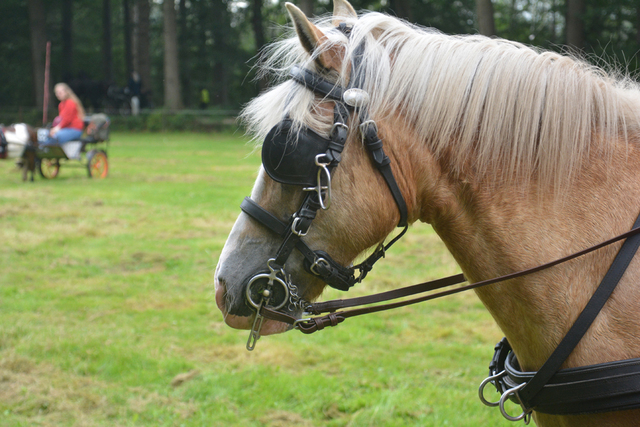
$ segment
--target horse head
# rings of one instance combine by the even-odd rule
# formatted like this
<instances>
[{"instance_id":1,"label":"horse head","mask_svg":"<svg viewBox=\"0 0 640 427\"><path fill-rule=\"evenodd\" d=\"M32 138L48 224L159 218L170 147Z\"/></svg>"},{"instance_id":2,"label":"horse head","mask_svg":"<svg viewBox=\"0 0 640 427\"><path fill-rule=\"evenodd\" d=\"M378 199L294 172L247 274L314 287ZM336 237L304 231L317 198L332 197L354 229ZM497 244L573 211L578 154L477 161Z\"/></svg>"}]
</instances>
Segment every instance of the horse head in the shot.
<instances>
[{"instance_id":1,"label":"horse head","mask_svg":"<svg viewBox=\"0 0 640 427\"><path fill-rule=\"evenodd\" d=\"M295 27L296 37L277 46L287 57L291 77L253 101L244 112L244 118L257 139L265 140L262 147L263 164L250 197L243 202L243 213L238 217L220 257L215 276L216 300L229 326L245 329L251 328L255 311L266 285L272 294L269 305L298 318L307 303L319 296L326 284L345 290L365 276L370 266L353 266L354 259L368 248L377 246L376 259L383 254L381 244L399 223L405 224L412 216L407 207L411 199L405 186L407 169L402 169L393 152L391 131L386 120L374 122L367 115L367 102L370 97L359 86L357 49L352 45L352 27L358 16L349 3L339 0L334 3L334 11L331 20L318 25L311 23L299 9L290 3L286 5ZM261 334L282 332L289 326L279 322L266 321ZM380 144L383 137L386 151L370 145ZM369 136L363 145L363 134L368 128ZM369 127L360 129L366 120ZM376 170L377 165L388 172Z\"/></svg>"}]
</instances>

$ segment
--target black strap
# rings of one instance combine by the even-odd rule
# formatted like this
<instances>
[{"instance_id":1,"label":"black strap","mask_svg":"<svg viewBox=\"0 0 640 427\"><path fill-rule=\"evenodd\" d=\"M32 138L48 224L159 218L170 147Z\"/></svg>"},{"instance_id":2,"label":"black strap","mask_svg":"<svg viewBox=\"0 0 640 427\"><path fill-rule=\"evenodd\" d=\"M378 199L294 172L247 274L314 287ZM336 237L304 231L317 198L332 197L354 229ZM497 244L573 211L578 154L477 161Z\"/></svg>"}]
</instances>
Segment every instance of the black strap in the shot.
<instances>
[{"instance_id":1,"label":"black strap","mask_svg":"<svg viewBox=\"0 0 640 427\"><path fill-rule=\"evenodd\" d=\"M342 97L344 91L342 87L326 80L319 75L305 68L303 68L295 64L290 71L290 77L307 88L323 96L338 101L342 101Z\"/></svg>"},{"instance_id":2,"label":"black strap","mask_svg":"<svg viewBox=\"0 0 640 427\"><path fill-rule=\"evenodd\" d=\"M399 227L403 227L407 226L408 213L408 209L404 198L391 169L389 157L384 153L382 140L378 136L377 128L374 122L370 121L366 121L366 111L363 110L360 114L364 124L360 128L365 141L365 145L370 152L374 164L384 178L398 208L400 213Z\"/></svg>"},{"instance_id":3,"label":"black strap","mask_svg":"<svg viewBox=\"0 0 640 427\"><path fill-rule=\"evenodd\" d=\"M285 238L276 256L276 264L278 264L278 260L285 251L284 244L289 252L294 247L305 257L305 266L309 272L319 277L330 286L338 290L347 291L356 283L362 278L356 278L354 274L355 267L344 267L331 258L329 255L321 251L313 251L302 239L298 238L294 240L287 240L287 237L292 235L290 230L291 226L291 222L287 223L278 219L275 216L247 196L241 204L241 210L258 222L276 234ZM326 262L319 264L311 271L311 267L320 258Z\"/></svg>"},{"instance_id":4,"label":"black strap","mask_svg":"<svg viewBox=\"0 0 640 427\"><path fill-rule=\"evenodd\" d=\"M530 404L543 387L559 369L586 332L608 299L626 270L640 245L640 235L635 235L626 239L613 262L596 291L568 332L549 358L535 375L519 393L522 403L528 408L533 408ZM633 229L640 227L640 215L634 224Z\"/></svg>"}]
</instances>

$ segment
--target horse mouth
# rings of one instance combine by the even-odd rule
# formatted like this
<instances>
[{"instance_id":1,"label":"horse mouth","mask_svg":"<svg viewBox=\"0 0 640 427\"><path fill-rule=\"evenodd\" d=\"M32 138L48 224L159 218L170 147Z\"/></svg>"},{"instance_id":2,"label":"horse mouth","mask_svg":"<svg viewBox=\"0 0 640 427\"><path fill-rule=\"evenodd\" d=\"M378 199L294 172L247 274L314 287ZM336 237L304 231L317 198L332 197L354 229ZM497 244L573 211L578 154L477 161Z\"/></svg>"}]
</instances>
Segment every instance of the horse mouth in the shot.
<instances>
[{"instance_id":1,"label":"horse mouth","mask_svg":"<svg viewBox=\"0 0 640 427\"><path fill-rule=\"evenodd\" d=\"M227 308L227 293L226 286L216 278L214 279L216 294L215 292L216 302L219 309L223 314L225 323L230 327L236 329L247 330L251 330L255 317L255 312L248 316L230 314ZM265 319L260 332L260 335L271 335L285 332L291 329L291 325L285 323L267 319Z\"/></svg>"}]
</instances>

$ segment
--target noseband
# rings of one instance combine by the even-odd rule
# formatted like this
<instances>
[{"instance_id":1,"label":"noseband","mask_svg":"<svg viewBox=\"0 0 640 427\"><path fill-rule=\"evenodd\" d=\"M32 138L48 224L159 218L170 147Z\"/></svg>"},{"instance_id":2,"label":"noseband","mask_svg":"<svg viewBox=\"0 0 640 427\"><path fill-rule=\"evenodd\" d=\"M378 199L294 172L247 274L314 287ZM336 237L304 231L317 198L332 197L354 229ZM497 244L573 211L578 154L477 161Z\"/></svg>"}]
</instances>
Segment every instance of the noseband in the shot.
<instances>
[{"instance_id":1,"label":"noseband","mask_svg":"<svg viewBox=\"0 0 640 427\"><path fill-rule=\"evenodd\" d=\"M306 126L297 130L292 120L287 116L269 131L262 146L262 161L265 171L274 181L288 185L301 186L306 194L299 209L291 216L288 222L282 221L247 196L241 204L242 211L283 239L273 258L268 261L268 272L258 274L249 279L246 291L248 304L256 310L256 318L246 347L252 351L259 336L262 320L261 311L262 307L276 310L286 306L291 309L305 310L308 304L301 300L288 301L295 288L287 276L283 266L295 248L303 255L305 271L320 278L328 285L344 292L364 279L373 266L398 239L406 232L408 212L406 203L390 167L390 160L384 151L376 124L367 114L368 94L356 86L361 79L357 78L358 60L353 60L351 86L346 89L327 80L323 76L304 68L294 66L289 74L291 78L324 99L334 102L333 124L327 139ZM331 202L331 174L338 165L348 136L350 116L357 112L359 122L358 127L366 148L370 152L372 161L385 180L400 213L399 227L403 227L403 231L386 245L380 244L370 256L358 265L345 267L334 261L328 253L318 250L314 251L303 241L319 209L329 209Z\"/></svg>"}]
</instances>

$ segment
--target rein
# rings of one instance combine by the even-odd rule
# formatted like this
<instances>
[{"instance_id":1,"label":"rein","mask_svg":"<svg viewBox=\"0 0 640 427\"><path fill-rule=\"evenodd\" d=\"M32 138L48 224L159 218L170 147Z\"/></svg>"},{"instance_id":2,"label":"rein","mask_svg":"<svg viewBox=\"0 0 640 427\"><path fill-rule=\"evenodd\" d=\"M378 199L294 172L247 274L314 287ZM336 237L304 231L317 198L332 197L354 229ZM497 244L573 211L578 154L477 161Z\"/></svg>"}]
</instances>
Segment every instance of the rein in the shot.
<instances>
[{"instance_id":1,"label":"rein","mask_svg":"<svg viewBox=\"0 0 640 427\"><path fill-rule=\"evenodd\" d=\"M335 326L348 318L402 307L474 289L504 281L536 273L587 254L617 242L640 234L640 224L637 224L633 229L603 242L572 254L538 266L494 278L420 297L387 304L360 308L346 311L336 311L342 309L390 301L436 290L466 282L463 273L385 292L356 298L331 300L318 303L311 303L304 308L308 314L317 315L324 313L330 314L318 317L298 319L267 307L263 307L260 314L268 319L282 322L293 326L306 334L310 334L329 326Z\"/></svg>"}]
</instances>

